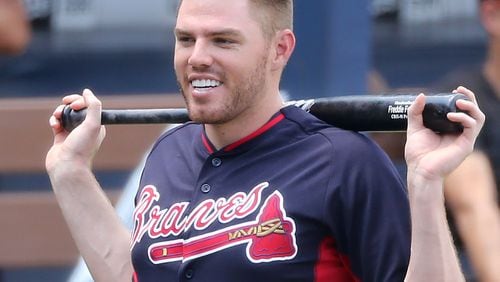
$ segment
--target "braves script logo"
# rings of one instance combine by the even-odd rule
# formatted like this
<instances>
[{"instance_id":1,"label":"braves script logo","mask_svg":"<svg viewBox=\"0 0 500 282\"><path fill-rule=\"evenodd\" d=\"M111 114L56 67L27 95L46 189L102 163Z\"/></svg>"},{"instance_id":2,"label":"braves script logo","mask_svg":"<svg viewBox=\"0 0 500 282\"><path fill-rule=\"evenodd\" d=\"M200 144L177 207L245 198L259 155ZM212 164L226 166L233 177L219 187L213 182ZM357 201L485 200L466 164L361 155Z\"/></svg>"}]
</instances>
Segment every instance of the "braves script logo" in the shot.
<instances>
[{"instance_id":1,"label":"braves script logo","mask_svg":"<svg viewBox=\"0 0 500 282\"><path fill-rule=\"evenodd\" d=\"M280 192L275 191L264 201L255 220L227 227L217 231L193 237L186 240L180 239L156 243L151 245L148 251L149 259L156 264L174 261L184 261L200 257L241 244L247 244L246 249L247 256L250 261L256 263L291 259L295 257L297 250L295 235L295 224L293 220L287 217L283 205L283 198ZM178 235L192 227L198 230L204 230L216 220L220 223L229 223L235 219L245 218L260 207L262 190L270 185L265 181L253 188L248 194L239 192L227 199L207 200L200 203L193 209L189 215L184 214L188 206L186 202L173 204L169 209L160 210L158 206L153 204L161 197L154 186L145 186L141 193L139 201L134 212L135 227L132 238L134 244L139 242L146 233L152 238L167 237L173 235ZM145 219L148 212L149 218Z\"/></svg>"}]
</instances>

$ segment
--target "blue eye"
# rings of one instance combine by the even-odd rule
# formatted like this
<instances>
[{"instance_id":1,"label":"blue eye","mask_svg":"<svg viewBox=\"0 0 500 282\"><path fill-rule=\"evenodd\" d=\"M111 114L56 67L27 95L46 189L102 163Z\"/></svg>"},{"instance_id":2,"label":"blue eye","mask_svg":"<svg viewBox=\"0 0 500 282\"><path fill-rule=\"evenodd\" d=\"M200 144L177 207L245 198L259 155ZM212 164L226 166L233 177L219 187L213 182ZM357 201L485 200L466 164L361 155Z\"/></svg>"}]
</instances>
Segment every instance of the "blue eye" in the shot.
<instances>
[{"instance_id":1,"label":"blue eye","mask_svg":"<svg viewBox=\"0 0 500 282\"><path fill-rule=\"evenodd\" d=\"M195 41L194 38L186 36L179 36L181 37L177 37L177 41L181 43L191 43Z\"/></svg>"},{"instance_id":2,"label":"blue eye","mask_svg":"<svg viewBox=\"0 0 500 282\"><path fill-rule=\"evenodd\" d=\"M222 44L226 45L235 43L234 41L224 38L216 38L215 37L214 42L218 44Z\"/></svg>"}]
</instances>

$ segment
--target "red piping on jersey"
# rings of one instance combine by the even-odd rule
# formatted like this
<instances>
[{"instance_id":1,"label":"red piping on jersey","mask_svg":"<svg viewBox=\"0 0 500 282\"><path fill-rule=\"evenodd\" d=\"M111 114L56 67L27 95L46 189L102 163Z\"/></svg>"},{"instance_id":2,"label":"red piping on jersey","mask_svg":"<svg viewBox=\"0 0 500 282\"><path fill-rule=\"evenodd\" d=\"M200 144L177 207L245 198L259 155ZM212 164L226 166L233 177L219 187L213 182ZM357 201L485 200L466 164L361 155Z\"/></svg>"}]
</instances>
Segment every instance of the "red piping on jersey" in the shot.
<instances>
[{"instance_id":1,"label":"red piping on jersey","mask_svg":"<svg viewBox=\"0 0 500 282\"><path fill-rule=\"evenodd\" d=\"M280 113L254 132L247 136L227 146L223 149L226 153L249 141L261 135L285 118L284 114ZM206 136L205 133L202 133L202 141L208 152L210 154L214 153L214 149L213 147Z\"/></svg>"},{"instance_id":2,"label":"red piping on jersey","mask_svg":"<svg viewBox=\"0 0 500 282\"><path fill-rule=\"evenodd\" d=\"M228 145L225 149L224 147L224 151L228 152L249 141L261 135L285 118L284 114L280 113L280 114L273 118L260 128L251 134L230 145Z\"/></svg>"},{"instance_id":3,"label":"red piping on jersey","mask_svg":"<svg viewBox=\"0 0 500 282\"><path fill-rule=\"evenodd\" d=\"M214 152L214 150L210 143L205 135L205 134L206 133L202 132L202 141L209 154L213 154Z\"/></svg>"},{"instance_id":4,"label":"red piping on jersey","mask_svg":"<svg viewBox=\"0 0 500 282\"><path fill-rule=\"evenodd\" d=\"M138 277L136 272L134 270L133 275L133 282L139 282Z\"/></svg>"},{"instance_id":5,"label":"red piping on jersey","mask_svg":"<svg viewBox=\"0 0 500 282\"><path fill-rule=\"evenodd\" d=\"M327 237L321 242L319 252L319 256L318 261L315 267L314 273L315 277L314 282L339 281L350 281L357 282L362 281L354 275L350 266L349 260L347 256L339 253L335 247L335 240L331 237Z\"/></svg>"}]
</instances>

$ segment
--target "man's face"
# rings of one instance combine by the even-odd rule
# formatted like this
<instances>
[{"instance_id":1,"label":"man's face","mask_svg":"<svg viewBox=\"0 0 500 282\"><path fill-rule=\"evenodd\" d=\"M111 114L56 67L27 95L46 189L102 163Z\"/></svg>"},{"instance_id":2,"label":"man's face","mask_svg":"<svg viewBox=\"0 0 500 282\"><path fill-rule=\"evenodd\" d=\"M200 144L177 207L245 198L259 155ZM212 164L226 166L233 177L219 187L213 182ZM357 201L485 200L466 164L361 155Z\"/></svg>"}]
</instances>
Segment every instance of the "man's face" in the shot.
<instances>
[{"instance_id":1,"label":"man's face","mask_svg":"<svg viewBox=\"0 0 500 282\"><path fill-rule=\"evenodd\" d=\"M255 102L266 92L266 78L269 73L268 62L270 44L264 38L260 23L250 16L250 8L247 0L184 0L179 10L175 33L176 37L174 65L178 82L187 104L191 119L197 122L215 124L221 124L232 120L251 108L255 106Z\"/></svg>"}]
</instances>

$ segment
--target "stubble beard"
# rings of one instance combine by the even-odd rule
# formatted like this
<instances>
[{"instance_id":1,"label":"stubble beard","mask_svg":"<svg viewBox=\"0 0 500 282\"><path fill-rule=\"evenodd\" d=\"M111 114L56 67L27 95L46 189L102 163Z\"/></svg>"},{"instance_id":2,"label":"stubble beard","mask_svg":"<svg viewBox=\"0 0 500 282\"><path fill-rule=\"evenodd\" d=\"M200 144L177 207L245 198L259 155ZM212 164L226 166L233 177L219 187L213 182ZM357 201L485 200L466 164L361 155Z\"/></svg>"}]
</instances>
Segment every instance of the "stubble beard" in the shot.
<instances>
[{"instance_id":1,"label":"stubble beard","mask_svg":"<svg viewBox=\"0 0 500 282\"><path fill-rule=\"evenodd\" d=\"M267 82L266 74L267 60L267 56L262 56L253 71L241 81L234 82L235 86L230 89L230 95L218 105L216 105L210 109L194 110L193 102L186 94L182 85L178 79L177 83L186 103L190 119L195 122L205 124L224 124L234 119L247 110L256 104L256 99L260 99L264 95L263 91ZM187 81L186 77L184 81Z\"/></svg>"}]
</instances>

